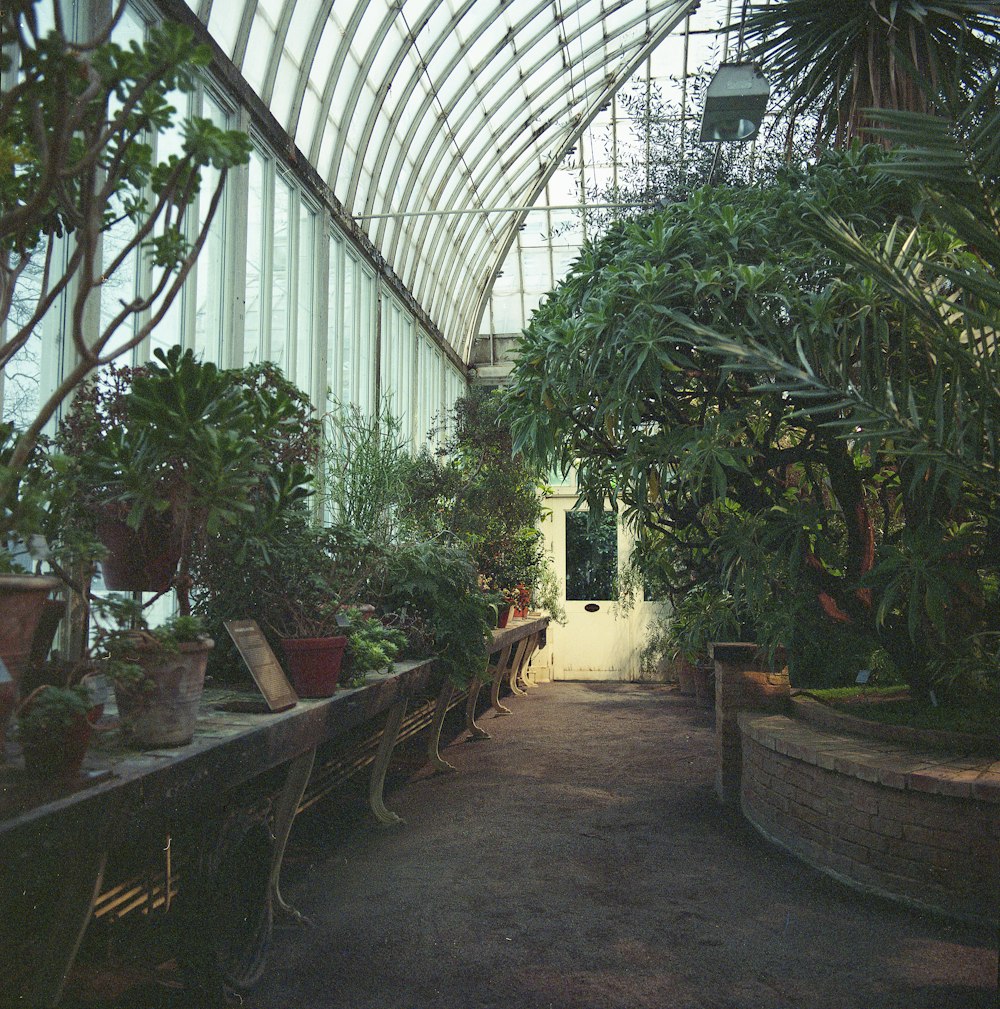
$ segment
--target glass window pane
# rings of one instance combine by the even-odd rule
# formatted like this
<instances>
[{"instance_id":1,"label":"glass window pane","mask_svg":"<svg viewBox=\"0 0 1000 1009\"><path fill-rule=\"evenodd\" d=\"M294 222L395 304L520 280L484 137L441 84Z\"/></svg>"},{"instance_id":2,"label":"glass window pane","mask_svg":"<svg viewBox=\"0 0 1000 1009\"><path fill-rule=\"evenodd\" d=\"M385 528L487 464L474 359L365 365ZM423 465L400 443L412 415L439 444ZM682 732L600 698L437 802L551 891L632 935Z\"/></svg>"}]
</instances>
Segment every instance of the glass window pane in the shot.
<instances>
[{"instance_id":1,"label":"glass window pane","mask_svg":"<svg viewBox=\"0 0 1000 1009\"><path fill-rule=\"evenodd\" d=\"M588 512L566 512L566 600L613 600L618 598L617 575L618 563L616 515L611 512L603 512L598 519Z\"/></svg>"},{"instance_id":2,"label":"glass window pane","mask_svg":"<svg viewBox=\"0 0 1000 1009\"><path fill-rule=\"evenodd\" d=\"M298 259L297 308L295 329L296 357L295 382L303 390L312 393L312 364L314 341L313 327L314 315L314 278L316 213L303 203L300 208L298 244Z\"/></svg>"},{"instance_id":3,"label":"glass window pane","mask_svg":"<svg viewBox=\"0 0 1000 1009\"><path fill-rule=\"evenodd\" d=\"M206 359L217 363L222 360L222 345L224 318L226 198L225 194L219 203L203 248L195 267L195 316L194 349ZM202 170L198 209L198 229L203 228L219 179L219 170L209 167ZM228 126L226 112L206 94L202 114L220 128Z\"/></svg>"},{"instance_id":4,"label":"glass window pane","mask_svg":"<svg viewBox=\"0 0 1000 1009\"><path fill-rule=\"evenodd\" d=\"M279 177L275 178L271 275L268 287L271 301L269 358L284 369L288 359L287 349L288 329L291 222L290 210L293 192L287 182Z\"/></svg>"},{"instance_id":5,"label":"glass window pane","mask_svg":"<svg viewBox=\"0 0 1000 1009\"><path fill-rule=\"evenodd\" d=\"M250 158L249 169L247 239L244 338L244 362L249 363L261 360L262 352L262 280L265 231L264 227L265 211L265 164L262 157L257 151L253 151Z\"/></svg>"}]
</instances>

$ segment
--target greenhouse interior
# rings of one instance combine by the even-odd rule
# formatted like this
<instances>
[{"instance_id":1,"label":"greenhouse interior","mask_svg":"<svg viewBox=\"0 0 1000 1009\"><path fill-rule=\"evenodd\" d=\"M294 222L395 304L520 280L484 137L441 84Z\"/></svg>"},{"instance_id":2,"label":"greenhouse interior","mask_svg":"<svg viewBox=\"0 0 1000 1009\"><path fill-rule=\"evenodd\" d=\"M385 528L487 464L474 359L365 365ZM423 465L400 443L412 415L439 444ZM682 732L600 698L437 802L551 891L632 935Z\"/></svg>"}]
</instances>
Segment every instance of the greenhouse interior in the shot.
<instances>
[{"instance_id":1,"label":"greenhouse interior","mask_svg":"<svg viewBox=\"0 0 1000 1009\"><path fill-rule=\"evenodd\" d=\"M0 816L0 1006L94 1009L243 1006L255 1009L997 1009L1000 994L1000 6L975 0L427 0L5 0L0 11Z\"/></svg>"}]
</instances>

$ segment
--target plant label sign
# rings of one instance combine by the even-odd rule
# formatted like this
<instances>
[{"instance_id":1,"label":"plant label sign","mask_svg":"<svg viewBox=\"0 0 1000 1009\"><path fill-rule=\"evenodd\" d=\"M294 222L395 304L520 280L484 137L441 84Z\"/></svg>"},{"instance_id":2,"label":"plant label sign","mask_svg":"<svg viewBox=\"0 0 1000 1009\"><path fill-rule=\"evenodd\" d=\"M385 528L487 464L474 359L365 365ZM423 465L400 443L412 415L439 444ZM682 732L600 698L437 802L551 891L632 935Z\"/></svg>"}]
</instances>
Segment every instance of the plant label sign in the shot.
<instances>
[{"instance_id":1,"label":"plant label sign","mask_svg":"<svg viewBox=\"0 0 1000 1009\"><path fill-rule=\"evenodd\" d=\"M270 712L284 711L294 706L299 700L273 652L255 620L231 620L223 622L225 627L264 697Z\"/></svg>"}]
</instances>

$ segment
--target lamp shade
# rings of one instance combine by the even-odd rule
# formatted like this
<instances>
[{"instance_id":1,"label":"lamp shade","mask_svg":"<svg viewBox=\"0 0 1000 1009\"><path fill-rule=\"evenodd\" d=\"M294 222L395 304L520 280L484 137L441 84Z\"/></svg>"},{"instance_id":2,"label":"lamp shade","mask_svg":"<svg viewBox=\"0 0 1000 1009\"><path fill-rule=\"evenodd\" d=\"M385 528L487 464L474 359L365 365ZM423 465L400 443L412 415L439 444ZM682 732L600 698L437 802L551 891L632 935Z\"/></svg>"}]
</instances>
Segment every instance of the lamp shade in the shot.
<instances>
[{"instance_id":1,"label":"lamp shade","mask_svg":"<svg viewBox=\"0 0 1000 1009\"><path fill-rule=\"evenodd\" d=\"M752 62L720 64L707 89L699 139L703 142L738 142L750 140L756 135L762 122L770 92L768 82Z\"/></svg>"}]
</instances>

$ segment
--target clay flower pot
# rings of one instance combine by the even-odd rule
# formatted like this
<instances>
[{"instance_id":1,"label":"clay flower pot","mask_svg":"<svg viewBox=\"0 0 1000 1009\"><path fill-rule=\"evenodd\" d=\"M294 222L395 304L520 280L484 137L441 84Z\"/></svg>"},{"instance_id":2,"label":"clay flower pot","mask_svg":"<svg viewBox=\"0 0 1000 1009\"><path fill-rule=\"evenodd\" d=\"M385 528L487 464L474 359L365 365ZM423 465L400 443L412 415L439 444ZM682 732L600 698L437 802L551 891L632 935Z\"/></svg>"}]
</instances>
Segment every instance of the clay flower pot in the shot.
<instances>
[{"instance_id":1,"label":"clay flower pot","mask_svg":"<svg viewBox=\"0 0 1000 1009\"><path fill-rule=\"evenodd\" d=\"M131 528L111 505L100 510L97 521L97 535L108 551L101 565L102 574L106 588L117 591L136 591L163 592L169 588L176 572L180 557L180 544L169 512L164 515L146 515L138 529Z\"/></svg>"},{"instance_id":2,"label":"clay flower pot","mask_svg":"<svg viewBox=\"0 0 1000 1009\"><path fill-rule=\"evenodd\" d=\"M334 636L330 637L282 639L281 646L285 656L288 675L298 696L304 698L318 698L331 696L336 691L347 641L347 636Z\"/></svg>"},{"instance_id":3,"label":"clay flower pot","mask_svg":"<svg viewBox=\"0 0 1000 1009\"><path fill-rule=\"evenodd\" d=\"M142 684L115 683L115 695L123 729L140 745L145 747L180 746L190 743L193 737L204 681L209 651L214 647L214 641L206 640L181 643L176 653L143 644L137 646L138 659L145 672L146 682Z\"/></svg>"}]
</instances>

